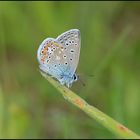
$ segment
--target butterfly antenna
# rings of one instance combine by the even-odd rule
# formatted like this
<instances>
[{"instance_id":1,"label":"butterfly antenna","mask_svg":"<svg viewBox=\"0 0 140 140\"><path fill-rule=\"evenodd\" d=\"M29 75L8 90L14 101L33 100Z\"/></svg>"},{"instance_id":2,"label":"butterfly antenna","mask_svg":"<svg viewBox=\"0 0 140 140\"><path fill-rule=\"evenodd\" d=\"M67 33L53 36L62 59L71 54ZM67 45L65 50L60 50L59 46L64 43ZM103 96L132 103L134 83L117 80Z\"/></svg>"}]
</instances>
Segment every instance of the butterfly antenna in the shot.
<instances>
[{"instance_id":1,"label":"butterfly antenna","mask_svg":"<svg viewBox=\"0 0 140 140\"><path fill-rule=\"evenodd\" d=\"M79 75L78 74L78 78L82 85L85 87L86 85L81 79Z\"/></svg>"},{"instance_id":2,"label":"butterfly antenna","mask_svg":"<svg viewBox=\"0 0 140 140\"><path fill-rule=\"evenodd\" d=\"M91 77L95 77L94 76L93 74L91 74L87 76Z\"/></svg>"}]
</instances>

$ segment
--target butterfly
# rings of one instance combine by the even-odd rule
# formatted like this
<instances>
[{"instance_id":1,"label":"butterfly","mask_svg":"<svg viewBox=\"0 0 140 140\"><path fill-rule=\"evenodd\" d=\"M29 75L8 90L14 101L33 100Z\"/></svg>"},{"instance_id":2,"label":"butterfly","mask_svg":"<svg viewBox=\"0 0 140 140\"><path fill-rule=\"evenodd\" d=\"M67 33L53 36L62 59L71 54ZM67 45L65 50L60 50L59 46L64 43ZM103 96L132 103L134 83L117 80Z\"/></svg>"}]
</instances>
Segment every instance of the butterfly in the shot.
<instances>
[{"instance_id":1,"label":"butterfly","mask_svg":"<svg viewBox=\"0 0 140 140\"><path fill-rule=\"evenodd\" d=\"M72 83L78 80L78 77L76 73L75 73L79 60L80 51L81 41L80 31L77 29L72 29L65 32L60 35L55 39L50 37L45 39L40 45L37 51L37 57L39 64L39 66L40 70L41 70L47 74L48 74L59 81L61 85L66 85L68 88L72 86Z\"/></svg>"}]
</instances>

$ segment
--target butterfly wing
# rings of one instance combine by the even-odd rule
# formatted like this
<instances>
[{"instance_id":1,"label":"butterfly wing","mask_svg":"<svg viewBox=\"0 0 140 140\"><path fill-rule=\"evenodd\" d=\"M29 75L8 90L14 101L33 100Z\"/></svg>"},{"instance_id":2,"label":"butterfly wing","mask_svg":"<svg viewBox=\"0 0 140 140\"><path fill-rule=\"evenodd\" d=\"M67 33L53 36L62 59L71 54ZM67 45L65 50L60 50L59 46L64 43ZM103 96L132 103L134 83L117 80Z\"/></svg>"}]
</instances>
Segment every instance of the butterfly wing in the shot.
<instances>
[{"instance_id":1,"label":"butterfly wing","mask_svg":"<svg viewBox=\"0 0 140 140\"><path fill-rule=\"evenodd\" d=\"M57 46L53 45L55 41L56 40L52 38L48 38L44 40L39 47L37 53L37 57L40 65L39 66L41 70L50 75L58 79L62 78L61 77L62 72L57 66L56 68L56 64L55 57L56 53L54 53L57 48Z\"/></svg>"},{"instance_id":2,"label":"butterfly wing","mask_svg":"<svg viewBox=\"0 0 140 140\"><path fill-rule=\"evenodd\" d=\"M57 37L56 40L58 43L64 47L63 50L64 55L63 57L63 61L66 61L63 63L68 65L65 68L66 74L70 74L70 76L73 76L75 72L79 61L80 49L81 42L80 31L77 29L72 29L70 30L65 32Z\"/></svg>"},{"instance_id":3,"label":"butterfly wing","mask_svg":"<svg viewBox=\"0 0 140 140\"><path fill-rule=\"evenodd\" d=\"M37 57L40 64L40 69L52 76L56 78L57 78L60 82L62 78L65 78L72 77L74 74L78 64L80 51L80 31L76 29L72 29L62 34L55 39L51 38L48 38L43 41L39 47L38 51L37 52Z\"/></svg>"}]
</instances>

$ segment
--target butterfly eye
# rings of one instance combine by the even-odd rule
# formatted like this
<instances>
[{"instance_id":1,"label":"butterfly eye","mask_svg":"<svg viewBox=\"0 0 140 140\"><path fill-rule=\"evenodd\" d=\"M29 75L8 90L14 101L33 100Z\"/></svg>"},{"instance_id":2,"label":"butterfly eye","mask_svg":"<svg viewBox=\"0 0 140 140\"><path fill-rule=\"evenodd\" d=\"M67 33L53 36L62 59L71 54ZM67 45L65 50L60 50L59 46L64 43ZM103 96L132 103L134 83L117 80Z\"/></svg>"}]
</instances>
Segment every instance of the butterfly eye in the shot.
<instances>
[{"instance_id":1,"label":"butterfly eye","mask_svg":"<svg viewBox=\"0 0 140 140\"><path fill-rule=\"evenodd\" d=\"M76 76L74 74L74 80L76 80Z\"/></svg>"},{"instance_id":2,"label":"butterfly eye","mask_svg":"<svg viewBox=\"0 0 140 140\"><path fill-rule=\"evenodd\" d=\"M77 80L77 76L74 74L73 78L75 82Z\"/></svg>"}]
</instances>

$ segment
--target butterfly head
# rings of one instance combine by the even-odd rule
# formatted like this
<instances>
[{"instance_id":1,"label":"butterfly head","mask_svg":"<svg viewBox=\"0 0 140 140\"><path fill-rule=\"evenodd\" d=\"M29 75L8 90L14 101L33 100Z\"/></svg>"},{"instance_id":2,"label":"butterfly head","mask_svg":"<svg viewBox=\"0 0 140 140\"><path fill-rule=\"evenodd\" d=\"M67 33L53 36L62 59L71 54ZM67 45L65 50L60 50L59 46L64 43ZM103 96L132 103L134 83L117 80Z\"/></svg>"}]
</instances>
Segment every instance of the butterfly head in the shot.
<instances>
[{"instance_id":1,"label":"butterfly head","mask_svg":"<svg viewBox=\"0 0 140 140\"><path fill-rule=\"evenodd\" d=\"M77 77L76 73L71 77L67 75L61 76L63 77L59 80L62 85L66 84L68 86L66 87L71 87L73 82L76 82L78 79L78 75Z\"/></svg>"}]
</instances>

